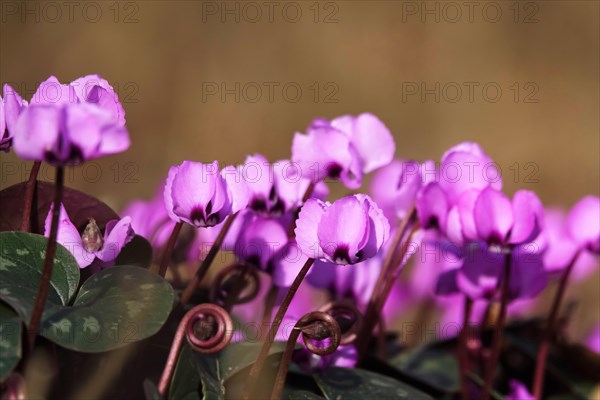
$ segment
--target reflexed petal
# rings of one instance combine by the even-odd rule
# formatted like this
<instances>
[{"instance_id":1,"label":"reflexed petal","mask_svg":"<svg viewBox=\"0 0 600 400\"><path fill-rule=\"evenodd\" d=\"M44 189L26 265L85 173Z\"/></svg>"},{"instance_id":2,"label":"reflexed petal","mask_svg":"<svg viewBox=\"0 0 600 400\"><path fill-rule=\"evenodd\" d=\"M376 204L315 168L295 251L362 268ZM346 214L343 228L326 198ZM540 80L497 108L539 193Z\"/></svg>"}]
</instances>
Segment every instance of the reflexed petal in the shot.
<instances>
[{"instance_id":1,"label":"reflexed petal","mask_svg":"<svg viewBox=\"0 0 600 400\"><path fill-rule=\"evenodd\" d=\"M178 222L182 219L174 213L173 196L172 189L174 180L179 171L179 166L175 165L170 168L168 174L165 185L163 195L165 206L169 217L174 221Z\"/></svg>"},{"instance_id":2,"label":"reflexed petal","mask_svg":"<svg viewBox=\"0 0 600 400\"><path fill-rule=\"evenodd\" d=\"M443 155L441 163L439 180L440 184L446 191L450 202L454 204L463 193L470 189L482 190L489 185L497 190L501 190L502 186L501 176L492 161L483 151L477 143L469 142L463 142L450 149Z\"/></svg>"},{"instance_id":3,"label":"reflexed petal","mask_svg":"<svg viewBox=\"0 0 600 400\"><path fill-rule=\"evenodd\" d=\"M62 114L61 110L50 106L29 106L23 112L15 125L13 136L13 145L15 153L21 158L29 160L45 160L47 153L56 153L62 124ZM61 159L63 155L59 154L54 156Z\"/></svg>"},{"instance_id":4,"label":"reflexed petal","mask_svg":"<svg viewBox=\"0 0 600 400\"><path fill-rule=\"evenodd\" d=\"M396 190L401 182L401 176L404 169L402 160L393 160L391 163L376 171L372 177L369 189L371 196L383 211L387 218L391 220L395 217L397 205L397 192ZM407 208L404 201L399 201L403 204L399 208L405 212ZM411 203L408 207L412 206Z\"/></svg>"},{"instance_id":5,"label":"reflexed petal","mask_svg":"<svg viewBox=\"0 0 600 400\"><path fill-rule=\"evenodd\" d=\"M22 98L9 84L5 84L3 88L3 94L2 99L4 110L4 117L6 129L10 131L12 130L22 110L27 103Z\"/></svg>"},{"instance_id":6,"label":"reflexed petal","mask_svg":"<svg viewBox=\"0 0 600 400\"><path fill-rule=\"evenodd\" d=\"M295 242L292 241L287 245L282 257L276 264L274 269L272 272L273 284L280 287L290 287L304 265L308 259L308 258L298 247ZM320 268L313 265L310 270L309 274ZM316 264L319 261L315 261Z\"/></svg>"},{"instance_id":7,"label":"reflexed petal","mask_svg":"<svg viewBox=\"0 0 600 400\"><path fill-rule=\"evenodd\" d=\"M356 150L360 158L363 172L368 173L373 171L388 164L392 161L395 151L395 142L388 128L375 116L369 113L363 113L356 117L344 116L332 120L331 125L343 131L348 133L351 138L353 146Z\"/></svg>"},{"instance_id":8,"label":"reflexed petal","mask_svg":"<svg viewBox=\"0 0 600 400\"><path fill-rule=\"evenodd\" d=\"M324 213L318 226L318 237L320 246L331 261L341 264L352 264L361 260L358 252L364 248L369 238L369 208L367 204L360 202L355 196L349 196L338 200L331 205Z\"/></svg>"},{"instance_id":9,"label":"reflexed petal","mask_svg":"<svg viewBox=\"0 0 600 400\"><path fill-rule=\"evenodd\" d=\"M242 178L247 184L250 193L254 196L263 196L266 200L269 196L269 193L274 183L274 173L270 163L268 161L262 154L255 154L246 156L245 163L237 168Z\"/></svg>"},{"instance_id":10,"label":"reflexed petal","mask_svg":"<svg viewBox=\"0 0 600 400\"><path fill-rule=\"evenodd\" d=\"M458 201L458 209L462 231L462 233L465 239L471 241L478 239L478 234L476 224L475 225L474 212L475 205L480 193L476 188L471 190L468 190L461 195Z\"/></svg>"},{"instance_id":11,"label":"reflexed petal","mask_svg":"<svg viewBox=\"0 0 600 400\"><path fill-rule=\"evenodd\" d=\"M541 252L534 243L527 244L515 247L512 251L512 258L510 288L510 298L530 299L533 298L543 290L547 285L548 281L547 272L544 268L544 266Z\"/></svg>"},{"instance_id":12,"label":"reflexed petal","mask_svg":"<svg viewBox=\"0 0 600 400\"><path fill-rule=\"evenodd\" d=\"M300 211L299 216L296 222L295 235L298 246L307 257L318 259L323 258L324 254L319 242L318 231L319 225L322 218L325 213L326 208L330 206L329 203L325 203L317 199L311 198L303 205Z\"/></svg>"},{"instance_id":13,"label":"reflexed petal","mask_svg":"<svg viewBox=\"0 0 600 400\"><path fill-rule=\"evenodd\" d=\"M571 237L577 241L580 245L588 247L596 253L600 252L600 197L590 195L583 198L575 204L569 213L567 221L567 228Z\"/></svg>"},{"instance_id":14,"label":"reflexed petal","mask_svg":"<svg viewBox=\"0 0 600 400\"><path fill-rule=\"evenodd\" d=\"M103 247L95 255L100 259L106 262L115 260L125 245L132 239L135 234L131 226L131 217L127 216L119 220L110 230L108 224L107 224Z\"/></svg>"},{"instance_id":15,"label":"reflexed petal","mask_svg":"<svg viewBox=\"0 0 600 400\"><path fill-rule=\"evenodd\" d=\"M247 206L249 199L249 189L247 184L233 166L226 166L221 172L221 174L227 187L229 199L231 206L231 213L236 213Z\"/></svg>"},{"instance_id":16,"label":"reflexed petal","mask_svg":"<svg viewBox=\"0 0 600 400\"><path fill-rule=\"evenodd\" d=\"M514 223L510 233L509 243L515 244L528 243L535 239L539 234L542 227L543 219L543 205L535 193L524 190L519 190L514 194L512 203L514 215Z\"/></svg>"},{"instance_id":17,"label":"reflexed petal","mask_svg":"<svg viewBox=\"0 0 600 400\"><path fill-rule=\"evenodd\" d=\"M327 177L336 178L340 176L343 171L348 169L352 161L349 138L343 133L333 128L310 129L306 135L298 133L294 135L292 146L292 161L298 164L302 172L302 176L315 182L320 181Z\"/></svg>"},{"instance_id":18,"label":"reflexed petal","mask_svg":"<svg viewBox=\"0 0 600 400\"><path fill-rule=\"evenodd\" d=\"M287 232L280 224L273 220L257 218L244 227L244 231L242 232L234 249L234 252L238 258L253 264L262 269L266 269L271 261L275 259L278 253L282 251L288 242Z\"/></svg>"},{"instance_id":19,"label":"reflexed petal","mask_svg":"<svg viewBox=\"0 0 600 400\"><path fill-rule=\"evenodd\" d=\"M479 237L489 243L494 244L503 244L513 224L513 211L511 202L500 192L490 187L488 187L480 193L475 203L474 214L474 219Z\"/></svg>"},{"instance_id":20,"label":"reflexed petal","mask_svg":"<svg viewBox=\"0 0 600 400\"><path fill-rule=\"evenodd\" d=\"M125 151L130 147L131 143L129 134L126 128L115 125L109 125L111 126L104 127L101 134L102 135L100 144L97 152L97 156L111 155Z\"/></svg>"},{"instance_id":21,"label":"reflexed petal","mask_svg":"<svg viewBox=\"0 0 600 400\"><path fill-rule=\"evenodd\" d=\"M205 226L207 215L205 215L207 206L212 200L215 194L217 179L221 179L218 170L218 164L216 161L210 164L205 164L188 161L184 161L180 166L172 181L171 192L173 207L173 213L181 219L191 224L198 226ZM168 204L167 197L164 201Z\"/></svg>"},{"instance_id":22,"label":"reflexed petal","mask_svg":"<svg viewBox=\"0 0 600 400\"><path fill-rule=\"evenodd\" d=\"M444 230L446 226L446 221L449 205L444 191L438 183L432 182L423 188L418 194L416 202L416 208L421 225L424 229L435 228Z\"/></svg>"},{"instance_id":23,"label":"reflexed petal","mask_svg":"<svg viewBox=\"0 0 600 400\"><path fill-rule=\"evenodd\" d=\"M76 104L78 101L74 88L67 84L61 84L55 76L51 76L39 85L38 88L32 98L30 104L33 105L57 105Z\"/></svg>"},{"instance_id":24,"label":"reflexed petal","mask_svg":"<svg viewBox=\"0 0 600 400\"><path fill-rule=\"evenodd\" d=\"M113 120L118 126L125 126L125 111L119 99L117 94L107 80L103 79L98 75L87 75L76 80L70 83L79 101L96 105L106 111L111 115Z\"/></svg>"},{"instance_id":25,"label":"reflexed petal","mask_svg":"<svg viewBox=\"0 0 600 400\"><path fill-rule=\"evenodd\" d=\"M368 195L362 194L356 194L355 196L360 202L368 207L369 225L369 237L367 242L362 249L362 255L361 259L368 259L375 256L379 251L383 245L388 240L390 233L390 226L388 221L383 212Z\"/></svg>"},{"instance_id":26,"label":"reflexed petal","mask_svg":"<svg viewBox=\"0 0 600 400\"><path fill-rule=\"evenodd\" d=\"M98 151L102 137L102 128L107 122L108 115L90 106L82 105L67 105L65 108L65 127L68 134L69 144L75 145L82 155L84 160L98 157Z\"/></svg>"},{"instance_id":27,"label":"reflexed petal","mask_svg":"<svg viewBox=\"0 0 600 400\"><path fill-rule=\"evenodd\" d=\"M328 261L316 260L315 261L309 272L306 277L306 280L313 286L317 288L323 288L330 289L334 287L336 276L336 272L339 267L335 264Z\"/></svg>"},{"instance_id":28,"label":"reflexed petal","mask_svg":"<svg viewBox=\"0 0 600 400\"><path fill-rule=\"evenodd\" d=\"M83 246L80 233L70 220L64 206L61 204L57 236L57 242L64 246L75 258L80 268L85 268L95 259L95 255L87 252ZM45 228L44 235L49 238L50 235L51 223L52 221L53 205L51 205L45 221Z\"/></svg>"}]
</instances>

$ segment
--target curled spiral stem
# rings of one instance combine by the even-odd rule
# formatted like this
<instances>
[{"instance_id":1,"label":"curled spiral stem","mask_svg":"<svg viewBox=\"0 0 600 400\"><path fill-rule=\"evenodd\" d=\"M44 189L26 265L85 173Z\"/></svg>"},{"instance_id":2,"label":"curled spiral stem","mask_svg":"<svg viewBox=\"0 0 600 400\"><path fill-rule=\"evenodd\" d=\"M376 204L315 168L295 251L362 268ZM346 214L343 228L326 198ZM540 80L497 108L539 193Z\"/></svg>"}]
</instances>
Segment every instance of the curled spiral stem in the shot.
<instances>
[{"instance_id":1,"label":"curled spiral stem","mask_svg":"<svg viewBox=\"0 0 600 400\"><path fill-rule=\"evenodd\" d=\"M260 279L257 269L251 265L236 263L224 268L217 274L212 283L210 294L210 302L216 304L223 304L225 309L229 311L235 305L247 303L255 299L260 290ZM241 296L244 292L248 292L245 295Z\"/></svg>"},{"instance_id":2,"label":"curled spiral stem","mask_svg":"<svg viewBox=\"0 0 600 400\"><path fill-rule=\"evenodd\" d=\"M303 316L295 325L287 342L285 351L282 357L271 394L271 400L280 398L293 353L299 336L302 334L303 341L308 350L317 355L327 355L333 353L341 343L342 335L340 327L333 316L323 311L314 311ZM312 340L321 341L329 338L329 343L324 347L318 347Z\"/></svg>"},{"instance_id":3,"label":"curled spiral stem","mask_svg":"<svg viewBox=\"0 0 600 400\"><path fill-rule=\"evenodd\" d=\"M186 313L182 319L176 332L163 373L159 382L158 388L160 395L165 396L169 386L183 341L185 336L190 346L196 351L207 354L215 353L225 348L231 340L233 332L233 323L229 313L219 306L212 304L201 304L196 306Z\"/></svg>"}]
</instances>

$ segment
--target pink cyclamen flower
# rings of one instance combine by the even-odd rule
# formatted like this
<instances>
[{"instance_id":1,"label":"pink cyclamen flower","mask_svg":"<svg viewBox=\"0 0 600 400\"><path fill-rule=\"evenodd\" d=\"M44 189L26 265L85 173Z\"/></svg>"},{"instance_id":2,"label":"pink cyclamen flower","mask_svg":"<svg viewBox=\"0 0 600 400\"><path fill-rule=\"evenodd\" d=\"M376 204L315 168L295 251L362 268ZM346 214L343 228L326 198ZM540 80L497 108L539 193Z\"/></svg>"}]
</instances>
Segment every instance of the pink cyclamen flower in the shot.
<instances>
[{"instance_id":1,"label":"pink cyclamen flower","mask_svg":"<svg viewBox=\"0 0 600 400\"><path fill-rule=\"evenodd\" d=\"M108 263L115 260L123 248L134 236L134 232L131 226L131 218L127 216L119 220L111 220L106 225L104 236L99 230L94 220L91 219L82 235L71 221L63 205L61 204L60 214L57 238L57 242L64 246L75 258L80 268L84 268L88 266L97 258L103 262ZM52 216L52 206L45 221L45 236L49 238Z\"/></svg>"},{"instance_id":2,"label":"pink cyclamen flower","mask_svg":"<svg viewBox=\"0 0 600 400\"><path fill-rule=\"evenodd\" d=\"M447 214L439 211L445 203L444 194L438 191L440 187L428 186L423 193L428 193L419 200L417 206L421 220L434 220L452 241L459 243L482 240L490 245L499 245L503 246L516 245L532 242L538 235L543 226L543 206L535 193L524 190L517 191L511 201L501 192L489 186L480 191L474 189L464 192L458 200L457 205L451 208Z\"/></svg>"},{"instance_id":3,"label":"pink cyclamen flower","mask_svg":"<svg viewBox=\"0 0 600 400\"><path fill-rule=\"evenodd\" d=\"M295 133L292 145L292 161L298 164L303 176L317 183L325 178L340 179L348 188L355 189L361 186L363 174L371 172L391 162L395 151L395 144L392 136L387 127L375 116L369 113L364 113L355 117L348 115L342 116L329 121L322 119L314 120L307 130L306 134Z\"/></svg>"},{"instance_id":4,"label":"pink cyclamen flower","mask_svg":"<svg viewBox=\"0 0 600 400\"><path fill-rule=\"evenodd\" d=\"M439 176L439 184L447 195L450 204L456 204L460 196L465 192L472 189L481 190L488 186L498 190L502 190L502 183L501 174L496 165L477 143L471 142L463 142L446 151L442 157L440 165Z\"/></svg>"},{"instance_id":5,"label":"pink cyclamen flower","mask_svg":"<svg viewBox=\"0 0 600 400\"><path fill-rule=\"evenodd\" d=\"M14 134L14 126L21 112L27 105L27 101L23 100L19 94L9 85L5 84L3 87L3 93L0 99L0 150L3 151L8 152L12 145L12 141Z\"/></svg>"},{"instance_id":6,"label":"pink cyclamen flower","mask_svg":"<svg viewBox=\"0 0 600 400\"><path fill-rule=\"evenodd\" d=\"M445 295L461 292L473 299L481 299L492 300L497 299L500 283L503 278L506 261L506 252L495 246L489 246L484 242L474 243L466 246L461 267L443 272L438 279L436 290L436 294ZM532 244L516 246L510 250L510 264L511 272L509 286L509 300L534 298L538 294L546 287L548 280L541 253L536 245Z\"/></svg>"},{"instance_id":7,"label":"pink cyclamen flower","mask_svg":"<svg viewBox=\"0 0 600 400\"><path fill-rule=\"evenodd\" d=\"M388 238L390 229L388 221L379 208L368 195L359 194L342 198L332 204L315 199L310 199L305 203L300 212L295 231L298 246L307 256L316 259L320 259L342 265L355 264L375 256Z\"/></svg>"},{"instance_id":8,"label":"pink cyclamen flower","mask_svg":"<svg viewBox=\"0 0 600 400\"><path fill-rule=\"evenodd\" d=\"M259 154L247 156L244 164L238 167L238 171L247 184L250 195L248 208L260 215L265 216L278 217L300 206L304 195L311 181L301 176L300 171L297 165L288 160L280 160L271 164L265 157ZM312 197L325 198L329 192L324 182L319 182L316 186Z\"/></svg>"},{"instance_id":9,"label":"pink cyclamen flower","mask_svg":"<svg viewBox=\"0 0 600 400\"><path fill-rule=\"evenodd\" d=\"M600 354L600 323L597 323L591 331L588 336L586 340L586 345L588 348L596 353Z\"/></svg>"},{"instance_id":10,"label":"pink cyclamen flower","mask_svg":"<svg viewBox=\"0 0 600 400\"><path fill-rule=\"evenodd\" d=\"M577 242L571 235L567 226L568 215L560 209L549 208L545 210L545 217L544 228L534 242L543 250L544 265L547 271L551 273L561 272L577 257L571 273L572 278L576 280L580 280L589 276L598 266L595 254L587 249L587 241ZM593 223L593 218L586 222Z\"/></svg>"},{"instance_id":11,"label":"pink cyclamen flower","mask_svg":"<svg viewBox=\"0 0 600 400\"><path fill-rule=\"evenodd\" d=\"M511 380L509 384L510 386L510 393L506 396L506 400L536 400L534 396L529 392L526 386L522 383L516 380Z\"/></svg>"},{"instance_id":12,"label":"pink cyclamen flower","mask_svg":"<svg viewBox=\"0 0 600 400\"><path fill-rule=\"evenodd\" d=\"M13 135L13 144L16 155L24 159L44 161L57 165L67 165L78 164L88 160L125 151L130 145L130 139L125 124L124 112L116 94L108 82L96 75L90 75L67 84L61 84L55 77L51 77L39 86L30 103L21 113L15 124Z\"/></svg>"},{"instance_id":13,"label":"pink cyclamen flower","mask_svg":"<svg viewBox=\"0 0 600 400\"><path fill-rule=\"evenodd\" d=\"M405 161L395 160L378 170L374 175L371 183L370 192L374 200L382 209L388 219L397 218L401 219L405 218L407 213L415 203L418 194L422 187L435 180L437 175L435 164L432 160L421 163L414 161Z\"/></svg>"},{"instance_id":14,"label":"pink cyclamen flower","mask_svg":"<svg viewBox=\"0 0 600 400\"><path fill-rule=\"evenodd\" d=\"M164 191L164 199L168 214L175 222L185 222L197 227L210 227L221 223L226 217L235 213L246 207L248 200L248 189L246 184L233 166L228 166L219 171L218 161L208 164L189 161L184 161L181 165L177 165L170 168Z\"/></svg>"},{"instance_id":15,"label":"pink cyclamen flower","mask_svg":"<svg viewBox=\"0 0 600 400\"><path fill-rule=\"evenodd\" d=\"M591 195L583 198L575 204L569 213L567 224L567 230L571 238L582 248L597 254L600 254L600 197Z\"/></svg>"}]
</instances>

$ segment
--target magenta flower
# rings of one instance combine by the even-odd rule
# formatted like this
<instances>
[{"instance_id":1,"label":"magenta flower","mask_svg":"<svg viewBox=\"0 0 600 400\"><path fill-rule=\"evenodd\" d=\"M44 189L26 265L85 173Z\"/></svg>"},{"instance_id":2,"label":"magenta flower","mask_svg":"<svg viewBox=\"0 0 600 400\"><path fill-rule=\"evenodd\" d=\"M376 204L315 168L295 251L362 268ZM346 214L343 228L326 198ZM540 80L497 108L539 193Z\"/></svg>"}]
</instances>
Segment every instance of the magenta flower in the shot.
<instances>
[{"instance_id":1,"label":"magenta flower","mask_svg":"<svg viewBox=\"0 0 600 400\"><path fill-rule=\"evenodd\" d=\"M591 350L598 354L600 354L600 323L596 323L596 324L587 337L586 342L586 346Z\"/></svg>"},{"instance_id":2,"label":"magenta flower","mask_svg":"<svg viewBox=\"0 0 600 400\"><path fill-rule=\"evenodd\" d=\"M520 382L516 380L511 380L509 384L510 386L510 393L506 396L506 400L536 400L534 396L530 393L525 385Z\"/></svg>"},{"instance_id":3,"label":"magenta flower","mask_svg":"<svg viewBox=\"0 0 600 400\"><path fill-rule=\"evenodd\" d=\"M154 248L162 248L166 243L173 229L175 223L169 216L165 205L162 190L150 201L136 200L129 203L124 209L121 214L130 216L131 220L131 225L137 235L143 236L152 244Z\"/></svg>"},{"instance_id":4,"label":"magenta flower","mask_svg":"<svg viewBox=\"0 0 600 400\"><path fill-rule=\"evenodd\" d=\"M375 115L364 113L355 117L347 115L336 118L331 121L320 119L314 120L308 128L305 135L296 132L293 140L292 149L292 161L298 164L303 176L317 183L325 178L340 179L348 188L355 189L361 186L363 174L371 172L391 162L395 151L395 143L387 127Z\"/></svg>"},{"instance_id":5,"label":"magenta flower","mask_svg":"<svg viewBox=\"0 0 600 400\"><path fill-rule=\"evenodd\" d=\"M342 265L355 264L375 256L388 238L390 229L387 219L368 195L359 194L339 199L332 204L315 199L310 199L305 203L300 212L295 231L297 243L301 250L310 258L320 259Z\"/></svg>"},{"instance_id":6,"label":"magenta flower","mask_svg":"<svg viewBox=\"0 0 600 400\"><path fill-rule=\"evenodd\" d=\"M569 214L567 222L567 230L570 236L580 247L600 255L600 197L591 195L583 198L574 205Z\"/></svg>"},{"instance_id":7,"label":"magenta flower","mask_svg":"<svg viewBox=\"0 0 600 400\"><path fill-rule=\"evenodd\" d=\"M91 219L82 235L71 221L62 203L61 207L58 231L57 242L64 246L75 258L80 268L84 268L88 266L97 258L105 263L109 263L115 260L123 248L134 236L134 232L131 226L131 218L127 216L119 220L114 220L107 222L104 235L103 236L94 220ZM52 206L45 221L45 236L49 238L52 216Z\"/></svg>"},{"instance_id":8,"label":"magenta flower","mask_svg":"<svg viewBox=\"0 0 600 400\"><path fill-rule=\"evenodd\" d=\"M197 227L210 227L219 224L228 216L237 212L246 207L249 195L247 186L234 167L228 166L219 171L218 161L208 164L189 161L184 161L181 165L177 165L170 168L164 191L164 199L168 214L175 222L185 222Z\"/></svg>"},{"instance_id":9,"label":"magenta flower","mask_svg":"<svg viewBox=\"0 0 600 400\"><path fill-rule=\"evenodd\" d=\"M435 181L437 172L433 161L426 161L421 164L414 161L405 161L395 160L378 170L374 175L371 184L370 191L374 200L382 209L387 218L391 220L397 218L401 219L405 218L407 213L415 203L420 190L430 182Z\"/></svg>"},{"instance_id":10,"label":"magenta flower","mask_svg":"<svg viewBox=\"0 0 600 400\"><path fill-rule=\"evenodd\" d=\"M288 236L286 231L281 224L274 220L258 218L249 213L245 214L247 220L243 225L234 247L234 253L239 260L267 271L273 271L278 263L285 257L288 249Z\"/></svg>"},{"instance_id":11,"label":"magenta flower","mask_svg":"<svg viewBox=\"0 0 600 400\"><path fill-rule=\"evenodd\" d=\"M577 254L579 254L575 263L571 274L574 280L579 280L584 279L592 273L597 267L596 255L586 249L586 241L579 243L572 237L567 227L567 222L568 216L561 209L545 209L545 217L544 228L538 237L535 242L543 251L544 266L548 272L553 273L563 271L573 260Z\"/></svg>"},{"instance_id":12,"label":"magenta flower","mask_svg":"<svg viewBox=\"0 0 600 400\"><path fill-rule=\"evenodd\" d=\"M506 260L505 252L496 246L489 246L482 242L474 243L467 246L463 255L463 262L461 267L443 272L438 279L436 290L437 294L444 295L461 292L473 299L481 299L490 300L497 299L498 291L504 272ZM548 280L541 253L535 244L531 244L513 247L510 251L510 266L512 271L509 284L509 300L533 298L545 288Z\"/></svg>"},{"instance_id":13,"label":"magenta flower","mask_svg":"<svg viewBox=\"0 0 600 400\"><path fill-rule=\"evenodd\" d=\"M107 82L96 75L91 75L77 80L69 84L61 84L55 77L51 77L39 86L29 106L23 110L14 127L13 143L16 154L23 159L40 160L59 165L79 164L83 161L125 151L130 145L129 135L125 126L125 118L123 109L114 91Z\"/></svg>"},{"instance_id":14,"label":"magenta flower","mask_svg":"<svg viewBox=\"0 0 600 400\"><path fill-rule=\"evenodd\" d=\"M12 144L12 139L14 135L14 126L21 112L27 105L27 101L23 100L19 94L9 85L5 84L3 87L3 94L0 98L0 150L3 151L8 152Z\"/></svg>"},{"instance_id":15,"label":"magenta flower","mask_svg":"<svg viewBox=\"0 0 600 400\"><path fill-rule=\"evenodd\" d=\"M451 208L447 214L443 210L448 208L448 200L441 191L441 187L431 184L426 187L417 203L417 207L421 221L431 221L424 226L439 226L453 242L460 244L464 242L481 240L491 245L498 245L505 246L529 243L537 237L542 227L543 221L543 207L538 197L532 192L524 190L517 191L514 196L512 202L502 193L489 186L480 191L473 189L465 191L458 200L457 205Z\"/></svg>"},{"instance_id":16,"label":"magenta flower","mask_svg":"<svg viewBox=\"0 0 600 400\"><path fill-rule=\"evenodd\" d=\"M259 154L246 157L245 163L237 169L247 183L250 194L248 207L259 215L277 217L300 206L304 195L310 184L310 180L303 178L297 165L288 160L281 160L272 164L263 156ZM315 188L312 197L325 198L329 192L324 182L319 182Z\"/></svg>"},{"instance_id":17,"label":"magenta flower","mask_svg":"<svg viewBox=\"0 0 600 400\"><path fill-rule=\"evenodd\" d=\"M502 184L501 175L496 165L477 143L471 142L463 142L446 151L442 157L439 172L439 183L447 195L450 204L456 204L463 193L471 189L482 190L488 186L498 190L502 190Z\"/></svg>"}]
</instances>

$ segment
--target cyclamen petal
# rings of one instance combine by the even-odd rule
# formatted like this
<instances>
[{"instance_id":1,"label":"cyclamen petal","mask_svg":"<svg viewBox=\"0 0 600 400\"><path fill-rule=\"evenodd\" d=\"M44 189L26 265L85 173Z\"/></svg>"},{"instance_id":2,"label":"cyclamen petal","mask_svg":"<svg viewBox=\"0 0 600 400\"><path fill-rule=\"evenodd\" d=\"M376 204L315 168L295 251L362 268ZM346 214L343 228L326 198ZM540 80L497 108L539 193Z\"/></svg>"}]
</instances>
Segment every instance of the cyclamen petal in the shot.
<instances>
[{"instance_id":1,"label":"cyclamen petal","mask_svg":"<svg viewBox=\"0 0 600 400\"><path fill-rule=\"evenodd\" d=\"M15 152L20 158L47 162L60 166L79 164L85 161L124 151L130 146L129 135L125 126L124 112L109 84L104 79L94 90L93 96L98 96L103 93L103 100L90 98L90 94L77 93L78 81L63 85L53 76L40 84L29 105L23 109L18 119L13 118L18 106L13 104L9 124L16 120L13 131ZM82 80L90 80L88 76ZM96 75L93 79L100 78Z\"/></svg>"},{"instance_id":2,"label":"cyclamen petal","mask_svg":"<svg viewBox=\"0 0 600 400\"><path fill-rule=\"evenodd\" d=\"M218 161L208 164L189 161L185 161L179 166L171 167L165 186L164 200L170 217L176 222L183 221L197 227L210 227L220 224L228 216L242 209L247 205L248 197L248 190L245 183L233 167L226 167L219 173Z\"/></svg>"},{"instance_id":3,"label":"cyclamen petal","mask_svg":"<svg viewBox=\"0 0 600 400\"><path fill-rule=\"evenodd\" d=\"M516 380L510 380L510 393L506 396L506 400L535 400L535 398L528 390L526 386L522 383Z\"/></svg>"},{"instance_id":4,"label":"cyclamen petal","mask_svg":"<svg viewBox=\"0 0 600 400\"><path fill-rule=\"evenodd\" d=\"M333 203L325 212L321 218L318 228L318 236L320 246L328 257L328 259L338 264L353 264L359 261L361 257L359 253L365 246L369 237L370 223L369 225L368 205L361 203L355 196L349 196L341 199Z\"/></svg>"},{"instance_id":5,"label":"cyclamen petal","mask_svg":"<svg viewBox=\"0 0 600 400\"><path fill-rule=\"evenodd\" d=\"M73 256L76 260L80 268L84 268L91 264L94 260L95 256L87 252L84 248L82 242L81 235L77 229L72 223L63 205L61 205L57 235L57 242L64 246ZM45 221L45 227L44 236L49 237L50 233L53 211L53 204L51 206Z\"/></svg>"},{"instance_id":6,"label":"cyclamen petal","mask_svg":"<svg viewBox=\"0 0 600 400\"><path fill-rule=\"evenodd\" d=\"M512 203L514 215L514 223L510 232L509 242L512 244L528 243L535 239L539 234L542 228L542 224L544 219L543 210L543 205L535 193L525 190L519 190L514 194Z\"/></svg>"},{"instance_id":7,"label":"cyclamen petal","mask_svg":"<svg viewBox=\"0 0 600 400\"><path fill-rule=\"evenodd\" d=\"M392 161L395 151L395 142L388 128L377 117L370 113L364 113L355 117L351 116L344 116L336 118L331 121L331 125L347 133L351 139L353 145L361 161L362 167L362 172L367 173L371 172L388 164Z\"/></svg>"},{"instance_id":8,"label":"cyclamen petal","mask_svg":"<svg viewBox=\"0 0 600 400\"><path fill-rule=\"evenodd\" d=\"M115 91L108 81L99 76L94 74L85 76L77 79L70 84L74 89L75 94L79 101L94 104L100 108L106 110L117 124L121 126L125 126L125 111Z\"/></svg>"},{"instance_id":9,"label":"cyclamen petal","mask_svg":"<svg viewBox=\"0 0 600 400\"><path fill-rule=\"evenodd\" d=\"M490 187L486 187L479 195L475 203L474 212L474 219L479 237L488 243L497 244L503 244L514 222L513 209L511 202L500 192Z\"/></svg>"},{"instance_id":10,"label":"cyclamen petal","mask_svg":"<svg viewBox=\"0 0 600 400\"><path fill-rule=\"evenodd\" d=\"M23 109L27 106L27 102L23 100L19 94L9 85L5 84L3 87L3 92L0 98L0 151L8 152L12 144L12 139L14 135L14 128L18 117Z\"/></svg>"},{"instance_id":11,"label":"cyclamen petal","mask_svg":"<svg viewBox=\"0 0 600 400\"><path fill-rule=\"evenodd\" d=\"M330 204L317 199L311 198L302 206L296 223L295 234L297 245L307 257L315 259L320 259L324 258L324 253L319 243L318 230L319 224L323 215Z\"/></svg>"},{"instance_id":12,"label":"cyclamen petal","mask_svg":"<svg viewBox=\"0 0 600 400\"><path fill-rule=\"evenodd\" d=\"M567 227L569 235L581 246L586 247L596 253L600 253L600 197L590 195L583 198L576 203L572 208L567 218Z\"/></svg>"},{"instance_id":13,"label":"cyclamen petal","mask_svg":"<svg viewBox=\"0 0 600 400\"><path fill-rule=\"evenodd\" d=\"M440 168L439 183L446 192L451 204L455 204L459 197L466 191L470 189L481 190L488 186L490 186L497 190L502 190L502 184L501 175L496 166L491 159L476 142L463 142L446 151L442 157Z\"/></svg>"},{"instance_id":14,"label":"cyclamen petal","mask_svg":"<svg viewBox=\"0 0 600 400\"><path fill-rule=\"evenodd\" d=\"M420 222L424 229L433 228L437 228L445 230L446 226L446 220L449 206L445 193L439 184L435 182L431 182L418 193L416 201L416 207Z\"/></svg>"},{"instance_id":15,"label":"cyclamen petal","mask_svg":"<svg viewBox=\"0 0 600 400\"><path fill-rule=\"evenodd\" d=\"M123 248L134 236L134 232L131 224L132 220L131 217L127 216L117 221L112 227L107 224L104 239L104 245L95 255L104 262L109 262L115 260Z\"/></svg>"},{"instance_id":16,"label":"cyclamen petal","mask_svg":"<svg viewBox=\"0 0 600 400\"><path fill-rule=\"evenodd\" d=\"M277 222L273 220L258 218L254 217L249 223L245 224L236 244L234 248L235 255L240 259L248 263L265 270L279 259L279 254L284 251L288 242L288 238L286 230Z\"/></svg>"},{"instance_id":17,"label":"cyclamen petal","mask_svg":"<svg viewBox=\"0 0 600 400\"><path fill-rule=\"evenodd\" d=\"M331 204L314 199L309 199L302 208L297 222L295 232L298 245L308 257L320 259L342 265L358 263L374 256L385 243L389 235L389 224L382 211L366 195L356 195L343 198Z\"/></svg>"}]
</instances>

